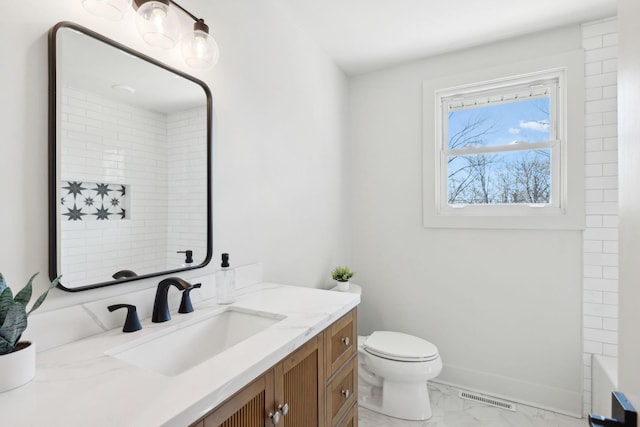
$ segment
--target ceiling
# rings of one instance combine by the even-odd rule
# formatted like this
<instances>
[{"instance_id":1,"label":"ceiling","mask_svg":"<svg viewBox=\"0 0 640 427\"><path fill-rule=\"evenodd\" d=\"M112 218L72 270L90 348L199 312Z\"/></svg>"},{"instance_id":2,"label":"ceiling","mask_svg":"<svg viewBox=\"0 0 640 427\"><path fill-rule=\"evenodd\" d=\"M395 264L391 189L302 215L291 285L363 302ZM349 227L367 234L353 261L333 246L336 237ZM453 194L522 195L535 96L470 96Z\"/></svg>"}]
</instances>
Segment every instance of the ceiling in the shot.
<instances>
[{"instance_id":1,"label":"ceiling","mask_svg":"<svg viewBox=\"0 0 640 427\"><path fill-rule=\"evenodd\" d=\"M573 23L578 23L616 15L617 0L404 0L280 0L319 44L349 76L386 67L397 63L439 54L449 51L467 48L494 41Z\"/></svg>"}]
</instances>

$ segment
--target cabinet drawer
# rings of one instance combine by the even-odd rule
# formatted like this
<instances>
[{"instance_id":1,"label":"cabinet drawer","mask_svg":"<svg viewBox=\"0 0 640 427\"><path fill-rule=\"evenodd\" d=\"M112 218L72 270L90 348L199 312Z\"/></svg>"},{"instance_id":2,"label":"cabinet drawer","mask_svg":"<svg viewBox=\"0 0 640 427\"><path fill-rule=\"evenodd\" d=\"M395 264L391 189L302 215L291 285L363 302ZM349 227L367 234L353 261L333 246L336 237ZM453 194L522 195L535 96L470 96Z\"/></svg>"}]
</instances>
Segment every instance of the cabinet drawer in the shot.
<instances>
[{"instance_id":1,"label":"cabinet drawer","mask_svg":"<svg viewBox=\"0 0 640 427\"><path fill-rule=\"evenodd\" d=\"M344 418L337 423L336 427L358 427L358 406L359 405L355 404Z\"/></svg>"},{"instance_id":2,"label":"cabinet drawer","mask_svg":"<svg viewBox=\"0 0 640 427\"><path fill-rule=\"evenodd\" d=\"M357 347L357 311L354 309L334 323L325 333L325 347L327 356L326 361L326 376L329 380L334 374L350 357L356 353Z\"/></svg>"},{"instance_id":3,"label":"cabinet drawer","mask_svg":"<svg viewBox=\"0 0 640 427\"><path fill-rule=\"evenodd\" d=\"M358 360L355 355L341 370L339 370L327 386L326 397L327 414L326 419L330 421L330 425L335 426L340 419L344 417L345 413L356 403L357 391L357 376Z\"/></svg>"}]
</instances>

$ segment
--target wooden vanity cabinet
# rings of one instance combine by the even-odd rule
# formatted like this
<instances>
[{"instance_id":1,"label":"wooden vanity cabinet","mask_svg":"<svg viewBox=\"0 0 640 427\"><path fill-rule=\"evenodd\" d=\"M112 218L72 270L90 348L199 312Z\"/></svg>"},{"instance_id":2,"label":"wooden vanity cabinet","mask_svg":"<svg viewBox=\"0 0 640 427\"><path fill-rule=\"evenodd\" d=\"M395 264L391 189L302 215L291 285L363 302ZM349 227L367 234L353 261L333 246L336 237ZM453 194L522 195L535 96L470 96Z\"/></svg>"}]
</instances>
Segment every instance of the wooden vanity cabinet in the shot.
<instances>
[{"instance_id":1,"label":"wooden vanity cabinet","mask_svg":"<svg viewBox=\"0 0 640 427\"><path fill-rule=\"evenodd\" d=\"M244 388L216 409L206 416L200 421L192 425L192 427L266 427L265 418L273 404L274 400L273 391L273 372L269 371Z\"/></svg>"},{"instance_id":2,"label":"wooden vanity cabinet","mask_svg":"<svg viewBox=\"0 0 640 427\"><path fill-rule=\"evenodd\" d=\"M357 341L356 328L356 309L354 309L277 364L190 427L283 427L357 427L357 355L354 337ZM342 340L347 335L349 340Z\"/></svg>"}]
</instances>

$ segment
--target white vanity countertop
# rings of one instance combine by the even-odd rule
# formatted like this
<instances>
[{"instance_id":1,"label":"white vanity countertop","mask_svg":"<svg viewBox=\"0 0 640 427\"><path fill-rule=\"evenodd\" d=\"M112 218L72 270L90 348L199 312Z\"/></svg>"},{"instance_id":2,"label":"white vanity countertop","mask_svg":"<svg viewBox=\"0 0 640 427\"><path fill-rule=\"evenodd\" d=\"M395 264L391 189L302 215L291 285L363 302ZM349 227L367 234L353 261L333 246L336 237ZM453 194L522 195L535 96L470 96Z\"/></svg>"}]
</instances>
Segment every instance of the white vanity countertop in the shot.
<instances>
[{"instance_id":1,"label":"white vanity countertop","mask_svg":"<svg viewBox=\"0 0 640 427\"><path fill-rule=\"evenodd\" d=\"M146 427L167 426L186 427L239 390L301 345L359 304L361 296L350 293L264 283L242 288L232 306L288 316L280 322L181 374L171 377L135 366L105 354L107 351L179 323L201 317L207 317L228 307L215 304L215 299L195 304L195 313L179 314L172 311L172 321L156 324L147 319L142 321L143 330L133 333L122 333L119 328L37 354L37 370L34 380L19 388L0 394L0 410L3 425L14 427L27 426L89 426Z\"/></svg>"}]
</instances>

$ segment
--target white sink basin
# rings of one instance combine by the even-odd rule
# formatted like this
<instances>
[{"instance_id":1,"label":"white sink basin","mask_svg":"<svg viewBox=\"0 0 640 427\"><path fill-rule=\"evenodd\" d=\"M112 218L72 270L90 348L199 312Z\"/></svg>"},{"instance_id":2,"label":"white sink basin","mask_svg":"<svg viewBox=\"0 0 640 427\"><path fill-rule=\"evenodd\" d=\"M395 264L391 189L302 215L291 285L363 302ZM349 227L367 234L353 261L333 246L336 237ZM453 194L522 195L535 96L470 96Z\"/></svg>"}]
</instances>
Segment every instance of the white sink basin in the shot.
<instances>
[{"instance_id":1,"label":"white sink basin","mask_svg":"<svg viewBox=\"0 0 640 427\"><path fill-rule=\"evenodd\" d=\"M211 316L180 324L166 329L123 346L104 352L106 354L142 368L151 370L167 376L176 376L277 323L287 316L258 312L253 312L231 307L224 311Z\"/></svg>"}]
</instances>

